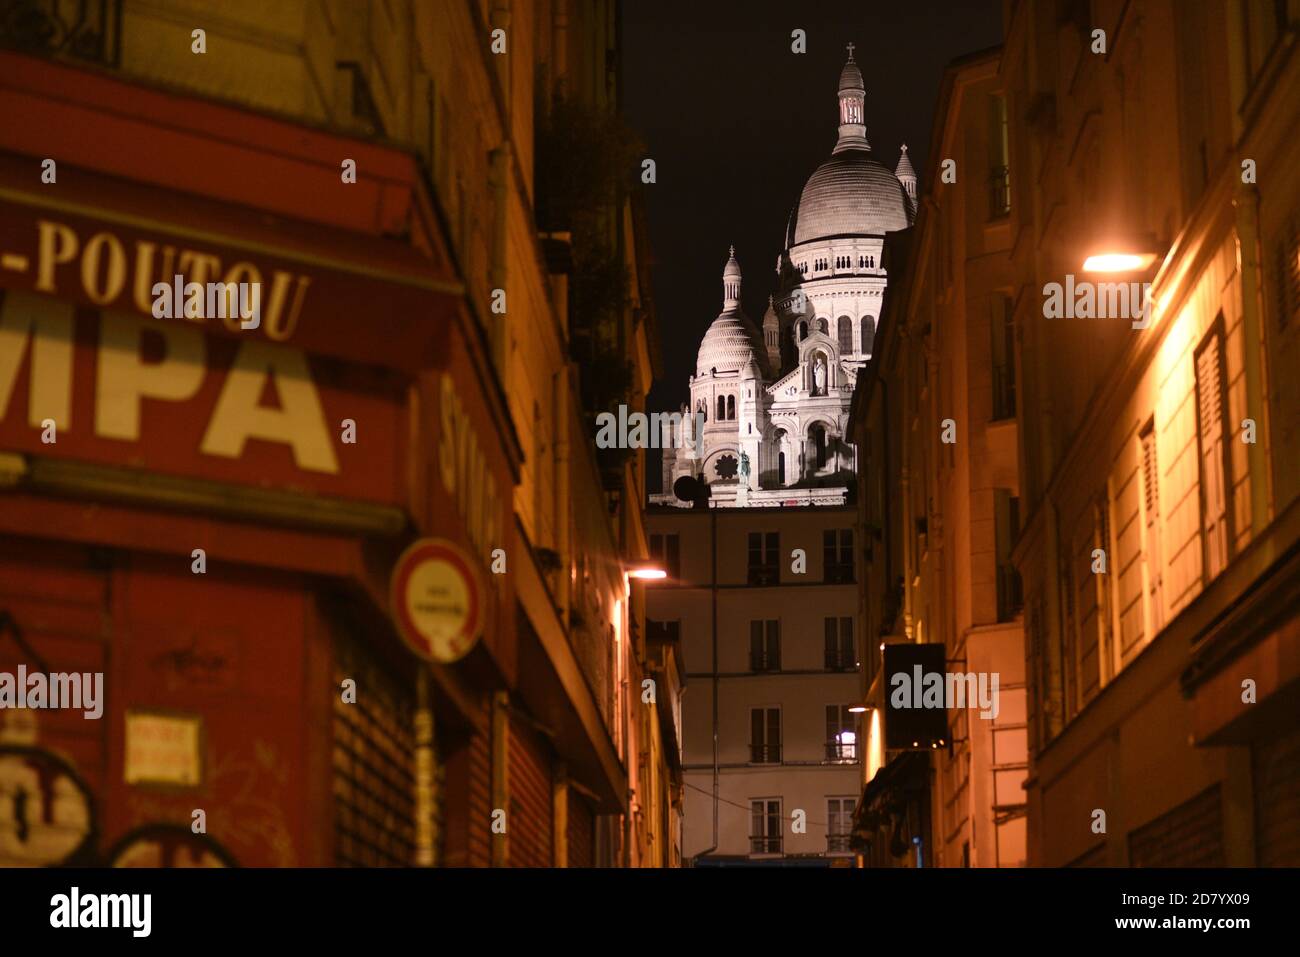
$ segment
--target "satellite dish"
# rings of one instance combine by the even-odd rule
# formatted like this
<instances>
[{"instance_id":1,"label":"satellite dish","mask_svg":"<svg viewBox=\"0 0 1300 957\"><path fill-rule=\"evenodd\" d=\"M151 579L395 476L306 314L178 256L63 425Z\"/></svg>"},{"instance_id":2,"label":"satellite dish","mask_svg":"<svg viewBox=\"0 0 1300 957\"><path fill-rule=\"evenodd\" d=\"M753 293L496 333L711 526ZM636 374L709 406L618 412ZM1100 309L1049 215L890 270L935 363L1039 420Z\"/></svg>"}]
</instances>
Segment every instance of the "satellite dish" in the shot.
<instances>
[{"instance_id":1,"label":"satellite dish","mask_svg":"<svg viewBox=\"0 0 1300 957\"><path fill-rule=\"evenodd\" d=\"M683 475L676 480L673 486L673 490L676 497L680 500L693 503L697 498L699 490L699 484L697 480L688 475Z\"/></svg>"}]
</instances>

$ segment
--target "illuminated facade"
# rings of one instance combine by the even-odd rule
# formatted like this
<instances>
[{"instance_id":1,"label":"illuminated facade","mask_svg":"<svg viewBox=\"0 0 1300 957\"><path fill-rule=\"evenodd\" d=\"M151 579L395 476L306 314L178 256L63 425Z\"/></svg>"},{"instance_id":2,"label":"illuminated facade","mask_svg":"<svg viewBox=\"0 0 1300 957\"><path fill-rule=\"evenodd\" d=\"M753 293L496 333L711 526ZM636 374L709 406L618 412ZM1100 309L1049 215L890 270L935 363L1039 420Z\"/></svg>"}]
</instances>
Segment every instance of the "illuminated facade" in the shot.
<instances>
[{"instance_id":1,"label":"illuminated facade","mask_svg":"<svg viewBox=\"0 0 1300 957\"><path fill-rule=\"evenodd\" d=\"M839 135L831 156L810 176L790 214L776 275L776 288L760 326L745 315L741 303L741 269L733 247L723 273L723 307L700 343L683 424L665 444L660 504L679 504L671 492L677 477L703 475L712 488L712 501L721 506L843 505L857 469L857 452L847 434L848 407L860 368L870 356L887 277L880 258L886 234L908 228L914 218L916 178L904 147L893 172L874 159L864 126L865 86L851 50L838 87ZM703 422L702 438L693 432Z\"/></svg>"}]
</instances>

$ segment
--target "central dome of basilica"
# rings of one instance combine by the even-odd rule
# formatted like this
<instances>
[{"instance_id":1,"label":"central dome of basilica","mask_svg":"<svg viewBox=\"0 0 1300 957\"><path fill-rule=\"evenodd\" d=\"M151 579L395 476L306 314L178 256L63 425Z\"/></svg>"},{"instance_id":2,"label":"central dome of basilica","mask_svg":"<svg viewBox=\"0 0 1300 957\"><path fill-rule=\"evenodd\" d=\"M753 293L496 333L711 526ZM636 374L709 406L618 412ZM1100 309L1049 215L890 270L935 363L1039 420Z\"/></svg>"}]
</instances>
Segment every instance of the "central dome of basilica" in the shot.
<instances>
[{"instance_id":1,"label":"central dome of basilica","mask_svg":"<svg viewBox=\"0 0 1300 957\"><path fill-rule=\"evenodd\" d=\"M869 149L847 149L834 154L815 171L804 186L799 200L791 212L786 239L787 248L813 240L846 235L878 235L908 228L910 224L908 195L895 173L872 158Z\"/></svg>"}]
</instances>

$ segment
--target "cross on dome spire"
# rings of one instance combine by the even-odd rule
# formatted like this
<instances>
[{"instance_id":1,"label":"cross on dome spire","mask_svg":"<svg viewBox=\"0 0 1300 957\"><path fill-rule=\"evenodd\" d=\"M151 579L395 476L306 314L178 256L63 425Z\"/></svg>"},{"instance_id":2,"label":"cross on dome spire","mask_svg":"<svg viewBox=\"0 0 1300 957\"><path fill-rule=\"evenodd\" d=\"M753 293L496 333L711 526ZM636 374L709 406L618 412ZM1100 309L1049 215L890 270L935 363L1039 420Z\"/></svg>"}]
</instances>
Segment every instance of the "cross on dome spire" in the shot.
<instances>
[{"instance_id":1,"label":"cross on dome spire","mask_svg":"<svg viewBox=\"0 0 1300 957\"><path fill-rule=\"evenodd\" d=\"M855 48L854 42L850 42L847 44L848 58L849 62L853 62L854 60L853 52Z\"/></svg>"}]
</instances>

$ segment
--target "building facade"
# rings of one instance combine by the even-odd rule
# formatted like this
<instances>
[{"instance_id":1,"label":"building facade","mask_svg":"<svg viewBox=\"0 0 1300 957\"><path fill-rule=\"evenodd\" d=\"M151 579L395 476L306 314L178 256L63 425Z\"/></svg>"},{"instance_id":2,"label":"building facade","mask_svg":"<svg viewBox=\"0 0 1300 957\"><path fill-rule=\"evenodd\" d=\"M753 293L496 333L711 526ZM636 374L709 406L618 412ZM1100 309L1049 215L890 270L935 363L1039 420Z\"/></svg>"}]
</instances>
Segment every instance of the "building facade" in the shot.
<instances>
[{"instance_id":1,"label":"building facade","mask_svg":"<svg viewBox=\"0 0 1300 957\"><path fill-rule=\"evenodd\" d=\"M647 614L652 627L680 644L685 683L681 698L684 775L683 859L697 865L757 862L852 863L848 825L860 786L859 717L848 710L858 698L857 562L852 508L827 507L811 509L651 509L646 520L653 551L668 571L668 578L647 591Z\"/></svg>"},{"instance_id":2,"label":"building facade","mask_svg":"<svg viewBox=\"0 0 1300 957\"><path fill-rule=\"evenodd\" d=\"M62 711L4 711L1 736L0 863L549 866L671 862L676 808L661 715L628 690L670 653L648 647L639 585L628 583L628 562L644 556L642 459L604 468L591 441L586 381L573 344L598 338L634 369L623 394L641 403L657 363L639 217L628 193L612 190L593 205L602 228L578 238L541 219L542 165L561 142L543 134L533 106L562 100L603 116L617 107L615 5L445 2L236 6L197 15L185 4L99 4L73 22L62 4L42 3L4 27L0 90L4 105L0 320L0 664L6 670L103 672L107 706L99 721ZM483 638L456 664L426 665L400 641L388 580L404 546L422 536L455 542L482 583ZM215 318L155 319L147 290L176 272L188 280L261 283L265 307L257 330ZM569 307L567 266L587 242L604 244L624 264L630 295L599 322ZM46 816L17 821L20 796Z\"/></svg>"},{"instance_id":3,"label":"building facade","mask_svg":"<svg viewBox=\"0 0 1300 957\"><path fill-rule=\"evenodd\" d=\"M959 175L949 181L931 164L912 242L886 245L886 267L904 261L886 298L877 359L867 366L854 408L854 433L866 460L861 502L871 556L864 594L867 639L881 649L942 640L947 670L1002 673L999 716L988 722L952 709L930 748L885 750L887 676L874 652L866 661L869 713L864 791L854 843L870 863L911 865L1260 866L1295 864L1298 781L1295 580L1297 559L1294 448L1300 405L1293 382L1300 261L1296 245L1297 5L1241 2L1212 5L1025 2L1009 5L1005 47L957 62L948 71L935 128L935 164L952 161Z\"/></svg>"},{"instance_id":4,"label":"building facade","mask_svg":"<svg viewBox=\"0 0 1300 957\"><path fill-rule=\"evenodd\" d=\"M926 185L915 229L884 254L895 278L887 294L875 354L854 397L852 435L865 457L859 500L868 556L863 582L864 680L867 723L859 850L871 866L1022 866L1026 859L1026 743L1023 620L1019 577L1010 559L1018 531L1019 468L1012 307L1005 104L998 81L999 50L964 58L948 68L941 89ZM889 644L941 644L946 672L996 681L997 707L983 709L975 701L944 709L945 735L914 750L890 750L885 742L886 700L895 692L895 676L882 668ZM951 184L941 178L942 161L954 157L962 174Z\"/></svg>"}]
</instances>

